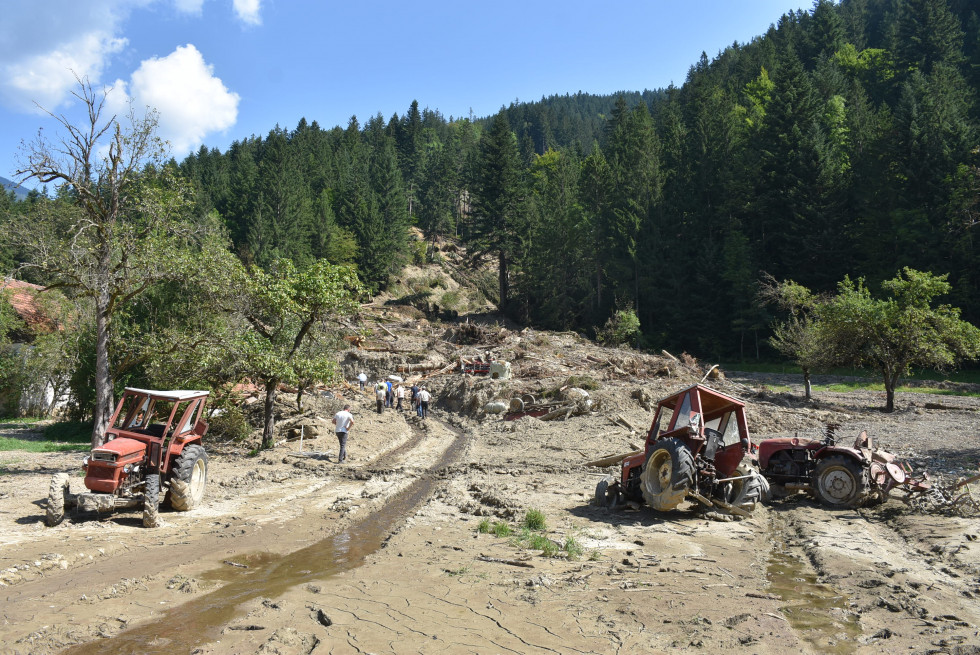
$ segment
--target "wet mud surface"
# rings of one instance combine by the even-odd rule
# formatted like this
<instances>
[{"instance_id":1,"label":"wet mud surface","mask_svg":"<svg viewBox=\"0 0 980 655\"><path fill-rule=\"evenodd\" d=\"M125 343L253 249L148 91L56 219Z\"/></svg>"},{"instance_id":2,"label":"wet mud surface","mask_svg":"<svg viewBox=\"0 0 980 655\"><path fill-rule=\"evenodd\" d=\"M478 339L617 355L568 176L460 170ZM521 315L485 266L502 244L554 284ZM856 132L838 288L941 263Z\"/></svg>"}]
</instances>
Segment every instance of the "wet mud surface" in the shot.
<instances>
[{"instance_id":1,"label":"wet mud surface","mask_svg":"<svg viewBox=\"0 0 980 655\"><path fill-rule=\"evenodd\" d=\"M980 519L910 508L895 498L875 508L830 511L801 494L770 503L742 522L717 522L682 510L660 515L644 507L601 508L592 504L593 490L604 471L583 464L604 455L629 452L643 437L612 418L646 429L652 417L640 390L655 398L688 382L674 378L602 380L594 413L551 422L456 413L450 382L435 390L435 412L424 424L406 412L375 414L368 396L356 399L348 463L334 463L335 441L330 433L305 444L305 454L291 441L255 458L229 444L212 444L208 494L204 506L187 513L162 512L163 528L144 530L138 512L70 517L54 529L42 523L50 475L77 469L79 455L0 453L0 653L280 653L641 653L729 651L751 653L980 653ZM767 392L757 379L724 383L749 402L748 421L755 440L770 435L818 436L827 422L839 423L841 435L867 431L917 467L959 476L980 464L980 400L943 396L943 409L925 409L936 397L902 394L896 414L881 414L876 394L820 394L817 404L803 404L789 394ZM578 546L576 554L548 558L516 537L478 532L481 520L516 526L529 508L544 512L548 541Z\"/></svg>"}]
</instances>

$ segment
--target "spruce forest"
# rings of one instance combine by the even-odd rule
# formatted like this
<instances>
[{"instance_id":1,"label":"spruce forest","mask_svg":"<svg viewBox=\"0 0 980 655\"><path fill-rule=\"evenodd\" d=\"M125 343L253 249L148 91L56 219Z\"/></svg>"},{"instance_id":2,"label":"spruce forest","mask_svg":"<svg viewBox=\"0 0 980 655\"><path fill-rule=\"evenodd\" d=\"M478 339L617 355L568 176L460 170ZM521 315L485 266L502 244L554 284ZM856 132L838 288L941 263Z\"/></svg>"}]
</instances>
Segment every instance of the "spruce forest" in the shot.
<instances>
[{"instance_id":1,"label":"spruce forest","mask_svg":"<svg viewBox=\"0 0 980 655\"><path fill-rule=\"evenodd\" d=\"M707 357L773 357L767 342L773 310L758 300L761 276L793 280L816 291L832 291L843 277L865 278L871 288L906 267L948 275L953 292L944 301L962 308L964 320L980 323L980 170L977 166L980 130L980 19L975 2L957 0L818 0L811 10L787 13L763 35L694 62L682 86L602 96L580 92L509 104L493 117L448 118L413 101L404 115L352 117L347 125L327 128L310 119L232 144L226 151L204 148L175 165L194 188L195 213L216 215L226 227L233 252L245 263L265 267L284 257L301 267L322 258L336 264L353 263L368 290L382 290L404 262L427 257L424 243L409 238L415 226L428 241L457 236L486 273L485 293L508 317L536 327L593 334L618 310L632 308L640 321L640 346L686 350ZM17 212L45 199L35 194L22 203L5 197L5 211ZM7 264L16 264L17 252L6 252Z\"/></svg>"}]
</instances>

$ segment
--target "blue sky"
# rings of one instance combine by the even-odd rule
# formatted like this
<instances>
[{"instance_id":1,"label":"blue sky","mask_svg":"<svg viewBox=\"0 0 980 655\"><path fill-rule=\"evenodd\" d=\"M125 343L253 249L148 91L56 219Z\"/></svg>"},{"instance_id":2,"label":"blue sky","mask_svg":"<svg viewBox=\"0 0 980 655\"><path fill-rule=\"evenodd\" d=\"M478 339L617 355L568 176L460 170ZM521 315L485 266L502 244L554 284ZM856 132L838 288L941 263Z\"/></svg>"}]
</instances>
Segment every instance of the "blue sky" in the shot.
<instances>
[{"instance_id":1,"label":"blue sky","mask_svg":"<svg viewBox=\"0 0 980 655\"><path fill-rule=\"evenodd\" d=\"M151 106L159 112L160 134L171 143L173 155L179 159L203 145L226 150L233 141L268 133L276 124L291 130L303 116L325 128L346 124L353 114L363 123L374 114L403 115L413 100L446 116L488 116L514 100L533 101L547 95L581 91L600 94L680 85L703 50L712 58L725 46L761 35L789 9L810 9L813 3L790 0L633 0L540 2L502 0L484 3L279 0L53 0L43 3L14 0L0 8L0 176L15 179L21 141L31 141L40 127L51 141L59 134L53 120L38 110L35 104L79 122L78 103L71 98L75 73L111 90L107 103L114 109Z\"/></svg>"}]
</instances>

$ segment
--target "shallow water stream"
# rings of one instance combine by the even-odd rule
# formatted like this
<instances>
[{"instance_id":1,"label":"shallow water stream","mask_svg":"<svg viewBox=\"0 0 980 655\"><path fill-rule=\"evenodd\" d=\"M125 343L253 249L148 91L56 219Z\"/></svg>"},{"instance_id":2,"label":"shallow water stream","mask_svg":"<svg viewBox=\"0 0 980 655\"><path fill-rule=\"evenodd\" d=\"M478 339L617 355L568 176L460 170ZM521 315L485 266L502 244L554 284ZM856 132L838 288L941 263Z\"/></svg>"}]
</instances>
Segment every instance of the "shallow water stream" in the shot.
<instances>
[{"instance_id":1,"label":"shallow water stream","mask_svg":"<svg viewBox=\"0 0 980 655\"><path fill-rule=\"evenodd\" d=\"M198 647L219 639L222 629L238 615L242 604L256 598L275 598L293 587L331 576L358 567L367 556L379 549L395 527L432 493L438 479L432 475L426 475L416 480L377 511L366 516L348 528L317 543L283 556L267 554L244 554L230 559L249 567L222 567L202 577L228 581L221 588L169 610L159 620L123 632L113 637L75 646L62 652L72 655L112 655L189 653ZM466 443L465 435L458 432L453 442L428 472L436 471L455 461Z\"/></svg>"}]
</instances>

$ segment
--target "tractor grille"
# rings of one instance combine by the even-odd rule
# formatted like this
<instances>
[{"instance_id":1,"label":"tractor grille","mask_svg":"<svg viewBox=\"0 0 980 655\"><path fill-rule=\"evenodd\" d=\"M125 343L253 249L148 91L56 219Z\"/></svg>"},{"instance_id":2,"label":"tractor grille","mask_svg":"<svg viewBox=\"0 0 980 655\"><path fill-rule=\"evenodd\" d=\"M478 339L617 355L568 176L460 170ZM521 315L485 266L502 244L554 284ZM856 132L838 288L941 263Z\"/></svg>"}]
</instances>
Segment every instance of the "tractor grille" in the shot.
<instances>
[{"instance_id":1,"label":"tractor grille","mask_svg":"<svg viewBox=\"0 0 980 655\"><path fill-rule=\"evenodd\" d=\"M91 455L92 460L101 461L115 462L117 459L117 453L109 451L102 451L94 450Z\"/></svg>"}]
</instances>

